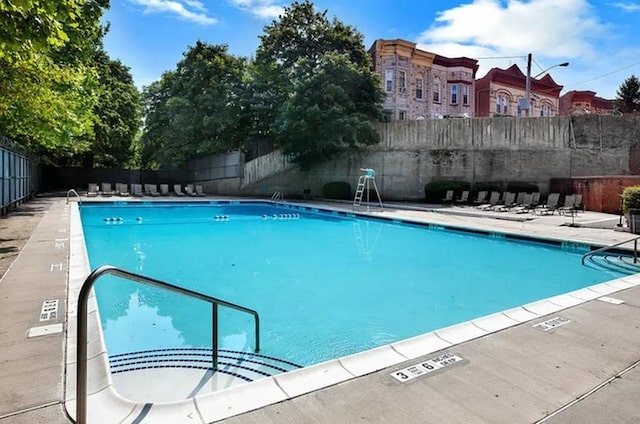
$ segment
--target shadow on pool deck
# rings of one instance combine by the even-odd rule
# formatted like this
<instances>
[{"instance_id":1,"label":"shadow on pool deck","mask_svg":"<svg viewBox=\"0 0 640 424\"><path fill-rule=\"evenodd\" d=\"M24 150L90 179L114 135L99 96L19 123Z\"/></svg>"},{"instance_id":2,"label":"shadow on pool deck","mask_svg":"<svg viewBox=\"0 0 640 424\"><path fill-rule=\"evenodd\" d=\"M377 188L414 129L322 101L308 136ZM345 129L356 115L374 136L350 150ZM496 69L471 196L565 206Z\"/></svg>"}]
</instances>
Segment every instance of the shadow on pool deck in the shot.
<instances>
[{"instance_id":1,"label":"shadow on pool deck","mask_svg":"<svg viewBox=\"0 0 640 424\"><path fill-rule=\"evenodd\" d=\"M640 340L640 286L610 295L626 302L618 305L595 300L446 349L462 358L462 362L402 383L389 374L437 355L410 360L405 363L225 420L229 423L345 423L356 422L379 423L530 423L545 419L549 423L619 423L640 422ZM30 212L1 219L2 238L22 253L18 256L12 251L13 263L0 282L0 423L70 423L63 409L64 351L68 250L68 214L64 199L36 199L24 205ZM429 212L390 205L386 215L456 226L464 226L605 244L629 239L632 235L605 229L562 227L565 218L541 217L525 222L492 219L482 216L464 216L444 210ZM55 319L40 321L42 301L59 299L59 310ZM531 325L560 315L571 322L547 332L536 329ZM27 338L30 328L61 324L63 331L52 330L48 335ZM23 245L6 235L30 232L30 239ZM34 219L30 228L24 218ZM596 216L587 211L585 219ZM97 416L89 422L100 422Z\"/></svg>"}]
</instances>

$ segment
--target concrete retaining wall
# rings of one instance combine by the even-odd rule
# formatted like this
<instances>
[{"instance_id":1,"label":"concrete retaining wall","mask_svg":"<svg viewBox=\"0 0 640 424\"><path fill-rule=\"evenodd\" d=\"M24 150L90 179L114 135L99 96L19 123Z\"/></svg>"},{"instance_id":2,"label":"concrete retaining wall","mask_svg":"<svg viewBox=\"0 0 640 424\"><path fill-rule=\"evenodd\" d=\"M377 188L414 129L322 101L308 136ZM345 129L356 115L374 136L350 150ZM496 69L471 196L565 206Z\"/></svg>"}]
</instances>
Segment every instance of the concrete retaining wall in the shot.
<instances>
[{"instance_id":1,"label":"concrete retaining wall","mask_svg":"<svg viewBox=\"0 0 640 424\"><path fill-rule=\"evenodd\" d=\"M283 168L278 158L270 169L267 161L261 163L260 168L248 172L273 177L251 179L257 183L243 183L243 194L265 194L277 190L293 194L301 194L304 188L310 188L313 195L320 195L322 186L329 181L348 181L354 188L361 168L375 168L377 175L377 182L384 199L423 199L425 183L439 179L462 180L473 183L492 181L499 182L520 181L537 184L543 192L548 191L550 179L600 175L628 175L640 172L640 117L583 116L579 117L458 119L393 122L378 125L382 143L361 152L346 154L335 160L323 164L304 174L294 168L281 172L271 172Z\"/></svg>"}]
</instances>

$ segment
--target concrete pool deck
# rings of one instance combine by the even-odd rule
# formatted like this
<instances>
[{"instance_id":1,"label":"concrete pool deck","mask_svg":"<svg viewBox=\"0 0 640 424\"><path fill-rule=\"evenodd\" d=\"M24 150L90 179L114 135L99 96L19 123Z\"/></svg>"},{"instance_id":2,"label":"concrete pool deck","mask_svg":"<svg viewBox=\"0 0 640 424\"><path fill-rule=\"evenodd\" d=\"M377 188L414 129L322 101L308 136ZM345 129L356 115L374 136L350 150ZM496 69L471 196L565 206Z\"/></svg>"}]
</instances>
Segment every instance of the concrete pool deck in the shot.
<instances>
[{"instance_id":1,"label":"concrete pool deck","mask_svg":"<svg viewBox=\"0 0 640 424\"><path fill-rule=\"evenodd\" d=\"M390 375L438 355L432 354L397 365L225 420L230 423L368 422L441 423L529 423L546 419L549 423L626 422L640 421L640 341L640 288L634 287L609 295L625 302L620 305L594 300L494 333L443 349L463 359L459 362L401 383ZM64 411L66 307L69 247L68 239L69 213L63 198L43 198L28 203L41 205L41 216L31 236L0 283L0 423L70 422ZM571 219L563 216L539 216L527 221L493 219L468 208L447 208L438 212L410 209L412 205L387 205L385 215L449 225L525 234L605 245L629 239L633 235L606 229L578 228L564 225ZM42 301L59 299L57 316L41 322ZM571 322L545 332L531 326L557 316ZM577 224L607 219L601 214L587 212L574 218ZM2 236L14 217L0 219Z\"/></svg>"}]
</instances>

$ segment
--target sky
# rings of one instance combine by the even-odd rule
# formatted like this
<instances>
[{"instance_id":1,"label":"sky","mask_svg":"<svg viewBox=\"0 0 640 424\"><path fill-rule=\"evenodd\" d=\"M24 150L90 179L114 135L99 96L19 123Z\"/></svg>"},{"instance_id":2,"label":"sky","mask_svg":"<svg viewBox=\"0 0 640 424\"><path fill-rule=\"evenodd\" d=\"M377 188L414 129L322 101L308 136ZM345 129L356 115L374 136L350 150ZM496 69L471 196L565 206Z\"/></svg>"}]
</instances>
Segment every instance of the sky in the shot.
<instances>
[{"instance_id":1,"label":"sky","mask_svg":"<svg viewBox=\"0 0 640 424\"><path fill-rule=\"evenodd\" d=\"M464 2L453 0L314 0L317 9L354 27L363 34L367 50L378 39L404 39L417 43L419 48L447 57L465 56L479 60L478 78L494 67L507 67L515 63L526 73L526 55L532 53L532 77L548 69L555 81L565 87L562 93L572 90L590 90L605 98L615 98L617 89L631 74L640 77L640 0L469 0ZM164 72L174 70L186 50L199 40L213 44L226 44L232 55L250 57L254 55L264 30L292 2L277 0L111 0L111 7L103 17L110 27L104 45L111 58L117 59L130 68L136 85L141 88L159 79ZM553 67L562 62L570 62L569 67Z\"/></svg>"}]
</instances>

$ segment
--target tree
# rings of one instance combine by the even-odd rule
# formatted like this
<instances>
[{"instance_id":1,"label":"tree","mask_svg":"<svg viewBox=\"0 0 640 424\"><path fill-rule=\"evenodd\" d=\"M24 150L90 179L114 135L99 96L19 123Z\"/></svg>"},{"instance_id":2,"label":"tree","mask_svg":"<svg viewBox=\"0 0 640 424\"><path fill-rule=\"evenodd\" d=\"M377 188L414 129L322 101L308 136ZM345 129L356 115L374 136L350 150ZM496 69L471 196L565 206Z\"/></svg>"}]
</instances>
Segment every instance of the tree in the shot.
<instances>
[{"instance_id":1,"label":"tree","mask_svg":"<svg viewBox=\"0 0 640 424\"><path fill-rule=\"evenodd\" d=\"M29 150L50 152L57 147L69 151L81 151L89 146L80 140L90 132L93 119L93 106L97 98L97 81L91 58L103 35L100 19L102 12L109 4L108 0L85 1L81 0L34 0L30 1L13 0L0 2L0 131L16 140Z\"/></svg>"},{"instance_id":2,"label":"tree","mask_svg":"<svg viewBox=\"0 0 640 424\"><path fill-rule=\"evenodd\" d=\"M371 124L371 120L381 120L383 116L378 105L381 100L379 91L374 89L378 83L377 76L350 61L348 55L331 52L321 56L313 76L299 82L293 95L284 108L279 120L281 132L281 146L284 153L294 155L297 164L303 169L308 170L315 164L331 158L336 154L344 151L357 149L361 145L371 145L379 142L379 136Z\"/></svg>"},{"instance_id":3,"label":"tree","mask_svg":"<svg viewBox=\"0 0 640 424\"><path fill-rule=\"evenodd\" d=\"M96 117L93 127L93 135L92 148L87 152L86 157L85 167L128 167L131 163L133 156L133 146L134 140L140 128L141 118L140 94L133 81L129 68L125 66L118 60L111 60L103 50L96 54L95 63L97 64L101 91L94 110Z\"/></svg>"},{"instance_id":4,"label":"tree","mask_svg":"<svg viewBox=\"0 0 640 424\"><path fill-rule=\"evenodd\" d=\"M195 46L189 48L175 71L165 73L159 81L146 88L143 94L145 121L145 126L142 138L143 148L142 152L145 162L155 162L162 165L182 165L188 160L198 156L218 153L238 148L244 140L246 132L241 125L241 106L245 65L245 60L228 54L226 45L211 45L198 41Z\"/></svg>"},{"instance_id":5,"label":"tree","mask_svg":"<svg viewBox=\"0 0 640 424\"><path fill-rule=\"evenodd\" d=\"M309 1L293 3L278 20L265 27L252 69L252 83L254 102L253 110L260 118L253 121L256 125L251 128L252 132L271 139L275 144L281 146L294 157L294 161L306 169L342 150L376 142L380 139L371 126L371 120L382 120L384 116L381 106L383 96L377 76L372 72L370 59L364 47L362 35L352 27L344 24L336 19L329 20L326 12L315 12L313 4Z\"/></svg>"},{"instance_id":6,"label":"tree","mask_svg":"<svg viewBox=\"0 0 640 424\"><path fill-rule=\"evenodd\" d=\"M624 81L617 91L617 96L615 100L615 103L620 112L625 113L631 113L640 112L640 80L633 75Z\"/></svg>"}]
</instances>

